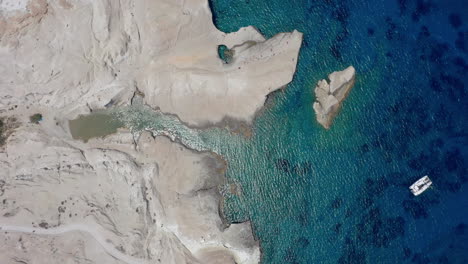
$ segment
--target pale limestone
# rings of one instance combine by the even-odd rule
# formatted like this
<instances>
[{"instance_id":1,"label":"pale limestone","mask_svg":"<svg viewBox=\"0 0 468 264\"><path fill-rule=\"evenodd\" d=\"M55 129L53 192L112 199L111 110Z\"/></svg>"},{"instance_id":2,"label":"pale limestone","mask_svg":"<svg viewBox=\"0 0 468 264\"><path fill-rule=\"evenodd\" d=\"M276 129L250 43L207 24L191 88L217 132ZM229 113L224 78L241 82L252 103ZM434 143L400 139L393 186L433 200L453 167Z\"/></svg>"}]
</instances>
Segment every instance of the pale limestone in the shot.
<instances>
[{"instance_id":1,"label":"pale limestone","mask_svg":"<svg viewBox=\"0 0 468 264\"><path fill-rule=\"evenodd\" d=\"M206 254L213 256L212 263L222 263L226 259L233 259L238 263L258 263L260 254L258 241L254 241L249 223L235 224L226 229L219 216L219 194L217 188L225 181L221 173L223 166L212 153L199 153L189 150L165 137L154 138L146 131L134 142L133 137L127 132L122 131L118 134L104 139L94 139L86 144L47 134L43 126L30 124L19 128L10 137L4 152L0 153L1 197L5 202L0 204L0 229L14 233L23 230L23 242L29 244L23 252L14 255L28 262L37 257L35 244L45 240L54 245L49 248L49 259L43 263L58 263L65 258L68 262L71 256L66 255L77 243L84 247L98 243L102 251L83 251L77 254L98 264L104 252L110 255L122 253L124 257L116 259L125 263L153 263L159 259L163 263L205 263ZM5 242L0 248L0 263L6 263L12 259L10 244ZM32 229L38 230L36 236L50 232L55 236L29 239L33 234ZM68 237L74 241L67 244L56 243ZM11 238L4 233L0 238L7 241Z\"/></svg>"},{"instance_id":2,"label":"pale limestone","mask_svg":"<svg viewBox=\"0 0 468 264\"><path fill-rule=\"evenodd\" d=\"M340 108L342 101L346 98L354 84L355 78L355 70L352 65L344 70L331 73L328 77L330 81L330 83L325 80L320 80L315 88L316 101L314 101L313 108L316 114L316 119L324 128L329 129Z\"/></svg>"},{"instance_id":3,"label":"pale limestone","mask_svg":"<svg viewBox=\"0 0 468 264\"><path fill-rule=\"evenodd\" d=\"M19 127L9 137L5 146L0 146L0 227L5 229L0 234L0 263L16 261L47 263L172 263L258 263L260 256L259 243L254 240L250 223L234 224L226 228L219 216L218 206L220 197L217 188L225 181L220 168L210 168L218 158L211 153L195 153L163 137L154 138L146 132L138 138L126 131L84 143L72 139L68 127L68 120L106 106L110 102L117 106L129 104L136 91L144 93L144 101L152 107L177 115L182 121L195 126L217 123L227 117L250 122L269 93L284 86L292 80L302 39L300 32L281 33L267 40L253 27L242 28L236 32L225 35L213 26L207 0L124 0L120 1L100 0L31 0L18 2L4 1L0 11L0 116L18 118ZM221 43L234 51L233 63L225 64L218 58L217 47ZM44 119L39 125L29 123L29 115L42 112Z\"/></svg>"},{"instance_id":4,"label":"pale limestone","mask_svg":"<svg viewBox=\"0 0 468 264\"><path fill-rule=\"evenodd\" d=\"M126 104L137 89L144 93L146 103L165 112L177 114L182 121L197 126L216 123L227 117L250 122L256 112L263 104L269 93L286 85L292 80L303 35L296 31L289 33L281 33L267 40L253 27L242 28L237 32L226 34L216 29L211 21L211 14L206 0L178 1L159 0L91 1L81 0L63 1L30 0L31 11L11 18L0 14L0 81L3 86L0 92L0 109L15 106L44 107L61 111L60 117L65 116L71 118L94 109L103 108L111 100L117 104ZM218 58L217 47L220 43L236 50L232 64L225 64Z\"/></svg>"}]
</instances>

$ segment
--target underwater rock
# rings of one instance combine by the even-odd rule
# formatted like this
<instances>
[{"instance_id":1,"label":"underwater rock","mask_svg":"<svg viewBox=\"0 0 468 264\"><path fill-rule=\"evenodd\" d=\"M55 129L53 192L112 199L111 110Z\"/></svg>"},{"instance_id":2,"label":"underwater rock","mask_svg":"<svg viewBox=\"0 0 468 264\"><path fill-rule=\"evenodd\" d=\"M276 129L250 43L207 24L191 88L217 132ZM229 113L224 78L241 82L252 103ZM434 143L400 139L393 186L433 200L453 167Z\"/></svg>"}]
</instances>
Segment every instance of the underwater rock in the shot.
<instances>
[{"instance_id":1,"label":"underwater rock","mask_svg":"<svg viewBox=\"0 0 468 264\"><path fill-rule=\"evenodd\" d=\"M359 249L353 242L347 239L346 245L343 250L341 255L337 262L340 264L346 264L363 263L367 263L366 259L366 255L364 251Z\"/></svg>"},{"instance_id":2,"label":"underwater rock","mask_svg":"<svg viewBox=\"0 0 468 264\"><path fill-rule=\"evenodd\" d=\"M298 242L296 242L298 246L302 248L306 248L310 243L310 242L307 238L303 237L301 237L296 241Z\"/></svg>"},{"instance_id":3,"label":"underwater rock","mask_svg":"<svg viewBox=\"0 0 468 264\"><path fill-rule=\"evenodd\" d=\"M343 203L343 199L338 197L339 198L337 198L331 202L331 206L333 209L337 209L341 207Z\"/></svg>"},{"instance_id":4,"label":"underwater rock","mask_svg":"<svg viewBox=\"0 0 468 264\"><path fill-rule=\"evenodd\" d=\"M320 80L315 88L316 100L313 105L313 109L315 110L317 120L324 128L329 129L334 118L337 114L340 108L342 101L346 98L354 84L355 78L355 70L352 65L344 70L331 73L328 77L330 81L329 83L325 80Z\"/></svg>"},{"instance_id":5,"label":"underwater rock","mask_svg":"<svg viewBox=\"0 0 468 264\"><path fill-rule=\"evenodd\" d=\"M453 28L459 28L463 23L462 24L462 19L460 15L456 13L453 13L448 16L449 22Z\"/></svg>"},{"instance_id":6,"label":"underwater rock","mask_svg":"<svg viewBox=\"0 0 468 264\"><path fill-rule=\"evenodd\" d=\"M404 259L406 259L410 257L412 253L410 248L406 247L403 249Z\"/></svg>"},{"instance_id":7,"label":"underwater rock","mask_svg":"<svg viewBox=\"0 0 468 264\"><path fill-rule=\"evenodd\" d=\"M390 242L396 239L405 235L405 229L404 231L405 222L404 218L400 216L396 217L387 217L383 216L379 208L373 208L363 216L360 221L356 226L357 230L356 235L358 241L367 245L371 245L378 248L384 247L388 247Z\"/></svg>"},{"instance_id":8,"label":"underwater rock","mask_svg":"<svg viewBox=\"0 0 468 264\"><path fill-rule=\"evenodd\" d=\"M428 216L428 214L424 204L411 200L404 200L402 204L405 211L406 212L410 214L413 218L418 219L423 218L427 218Z\"/></svg>"},{"instance_id":9,"label":"underwater rock","mask_svg":"<svg viewBox=\"0 0 468 264\"><path fill-rule=\"evenodd\" d=\"M285 173L289 173L291 170L291 165L289 161L287 159L281 158L282 159L277 159L275 164L277 169Z\"/></svg>"}]
</instances>

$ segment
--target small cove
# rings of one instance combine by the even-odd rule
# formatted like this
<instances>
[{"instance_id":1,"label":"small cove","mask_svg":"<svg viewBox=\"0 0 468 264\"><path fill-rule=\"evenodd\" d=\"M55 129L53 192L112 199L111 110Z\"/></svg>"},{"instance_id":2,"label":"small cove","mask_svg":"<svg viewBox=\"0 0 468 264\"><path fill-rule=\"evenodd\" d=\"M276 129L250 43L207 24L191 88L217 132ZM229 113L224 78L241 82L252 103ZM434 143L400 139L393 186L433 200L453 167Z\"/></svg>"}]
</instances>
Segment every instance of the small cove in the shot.
<instances>
[{"instance_id":1,"label":"small cove","mask_svg":"<svg viewBox=\"0 0 468 264\"><path fill-rule=\"evenodd\" d=\"M303 263L435 263L448 259L445 263L466 263L467 255L458 245L450 247L451 240L467 242L463 227L468 223L467 168L467 116L462 114L467 112L466 67L466 49L456 37L467 27L450 28L447 15L462 10L457 1L431 8L423 15L416 4L403 1L383 1L373 5L358 1L296 1L292 4L286 1L269 1L257 0L232 2L221 0L212 0L211 4L216 25L225 32L236 31L240 26L255 25L267 38L281 31L297 29L305 33L295 79L283 92L272 95L271 104L254 122L250 140L218 128L200 130L187 128L174 117L138 105L114 108L109 115L133 131L151 130L155 134L166 135L192 149L214 151L228 161L227 179L240 185L241 195L225 194L224 216L232 223L251 219L256 236L261 240L264 264ZM357 69L357 81L330 130L325 132L316 122L312 107L314 84L333 71L342 69L351 64ZM435 187L420 197L415 198L407 191L410 183L425 174L429 174ZM434 252L429 249L436 241L441 250Z\"/></svg>"}]
</instances>

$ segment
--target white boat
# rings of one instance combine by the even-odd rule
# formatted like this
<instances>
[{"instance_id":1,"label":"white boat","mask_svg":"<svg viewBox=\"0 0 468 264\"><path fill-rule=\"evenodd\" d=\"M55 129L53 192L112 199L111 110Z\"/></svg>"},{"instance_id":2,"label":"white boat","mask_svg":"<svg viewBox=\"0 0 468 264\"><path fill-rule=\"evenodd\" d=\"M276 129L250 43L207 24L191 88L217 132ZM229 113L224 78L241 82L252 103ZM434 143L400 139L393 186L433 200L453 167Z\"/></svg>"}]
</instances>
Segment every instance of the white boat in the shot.
<instances>
[{"instance_id":1,"label":"white boat","mask_svg":"<svg viewBox=\"0 0 468 264\"><path fill-rule=\"evenodd\" d=\"M409 188L414 195L417 196L424 192L426 190L431 186L432 182L429 178L428 175L426 175L418 180L409 187Z\"/></svg>"}]
</instances>

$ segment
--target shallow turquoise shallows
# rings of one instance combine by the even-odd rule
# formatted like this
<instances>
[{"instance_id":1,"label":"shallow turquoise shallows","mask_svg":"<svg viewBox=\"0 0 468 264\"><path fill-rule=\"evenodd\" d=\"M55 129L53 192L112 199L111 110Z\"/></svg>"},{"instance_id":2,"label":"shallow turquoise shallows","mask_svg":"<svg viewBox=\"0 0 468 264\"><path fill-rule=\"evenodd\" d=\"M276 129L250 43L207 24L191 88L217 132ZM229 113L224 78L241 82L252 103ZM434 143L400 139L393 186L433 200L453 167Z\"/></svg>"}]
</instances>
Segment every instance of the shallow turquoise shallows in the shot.
<instances>
[{"instance_id":1,"label":"shallow turquoise shallows","mask_svg":"<svg viewBox=\"0 0 468 264\"><path fill-rule=\"evenodd\" d=\"M255 234L261 242L263 264L330 263L468 263L468 172L467 168L468 110L467 88L468 12L466 1L394 0L371 1L319 0L212 0L210 4L217 27L226 32L237 31L241 26L254 25L268 38L279 32L297 30L305 33L294 81L285 89L270 96L263 112L254 122L252 138L248 139L219 129L199 131L185 127L174 118L140 107L117 110L114 114L135 130L149 129L166 134L194 149L216 151L228 161L227 178L240 186L240 196L225 193L225 216L231 223L251 219ZM352 64L357 70L356 83L330 130L326 131L317 124L312 108L314 86L318 80ZM433 187L416 198L410 192L408 186L426 174L433 180Z\"/></svg>"},{"instance_id":2,"label":"shallow turquoise shallows","mask_svg":"<svg viewBox=\"0 0 468 264\"><path fill-rule=\"evenodd\" d=\"M468 227L467 146L468 102L467 98L468 4L464 1L391 0L387 1L302 0L210 0L215 24L221 31L232 32L243 26L254 25L268 38L279 32L297 30L305 34L295 79L284 91L275 93L269 100L266 111L255 121L253 138L246 141L236 137L216 142L216 135L210 139L215 147L229 162L228 177L241 184L242 197L228 197L226 214L231 221L251 219L263 250L263 263L468 263ZM325 132L316 122L312 108L314 84L333 71L343 69L351 64L357 69L357 82L330 130ZM407 190L410 183L427 174L433 179L434 187L417 198Z\"/></svg>"}]
</instances>

